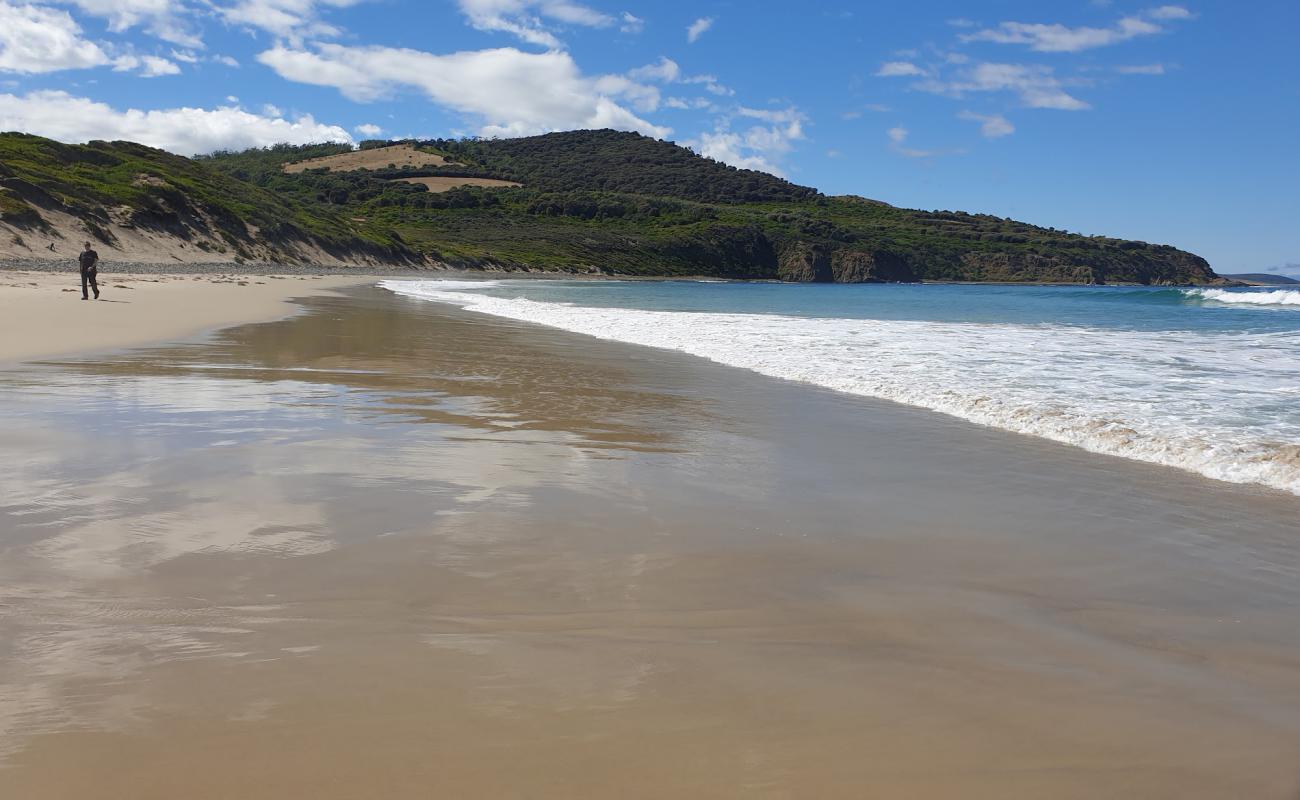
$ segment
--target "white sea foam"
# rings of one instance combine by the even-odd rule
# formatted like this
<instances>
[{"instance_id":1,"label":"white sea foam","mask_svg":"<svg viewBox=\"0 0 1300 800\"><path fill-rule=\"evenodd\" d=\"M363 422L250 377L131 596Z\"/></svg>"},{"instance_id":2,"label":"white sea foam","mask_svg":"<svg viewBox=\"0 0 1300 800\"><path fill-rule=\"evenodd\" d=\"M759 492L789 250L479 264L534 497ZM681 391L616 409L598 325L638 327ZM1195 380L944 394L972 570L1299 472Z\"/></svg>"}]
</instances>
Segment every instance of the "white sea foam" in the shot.
<instances>
[{"instance_id":1,"label":"white sea foam","mask_svg":"<svg viewBox=\"0 0 1300 800\"><path fill-rule=\"evenodd\" d=\"M1300 310L1300 290L1284 289L1261 291L1237 291L1209 288L1183 290L1190 296L1218 303L1241 305L1294 307Z\"/></svg>"},{"instance_id":2,"label":"white sea foam","mask_svg":"<svg viewBox=\"0 0 1300 800\"><path fill-rule=\"evenodd\" d=\"M463 280L441 279L433 281L393 281L389 280L381 281L379 285L394 289L390 284L397 285L411 283L416 283L432 287L436 286L438 291L454 292L463 291L476 291L499 286L501 281L488 279L478 280Z\"/></svg>"},{"instance_id":3,"label":"white sea foam","mask_svg":"<svg viewBox=\"0 0 1300 800\"><path fill-rule=\"evenodd\" d=\"M466 309L618 341L676 350L764 374L926 408L975 422L1074 445L1092 451L1182 468L1225 481L1262 484L1300 495L1300 351L1294 334L1155 332L1061 326L809 318L787 316L594 308L447 291L439 281L385 281L382 286L400 294L458 305Z\"/></svg>"}]
</instances>

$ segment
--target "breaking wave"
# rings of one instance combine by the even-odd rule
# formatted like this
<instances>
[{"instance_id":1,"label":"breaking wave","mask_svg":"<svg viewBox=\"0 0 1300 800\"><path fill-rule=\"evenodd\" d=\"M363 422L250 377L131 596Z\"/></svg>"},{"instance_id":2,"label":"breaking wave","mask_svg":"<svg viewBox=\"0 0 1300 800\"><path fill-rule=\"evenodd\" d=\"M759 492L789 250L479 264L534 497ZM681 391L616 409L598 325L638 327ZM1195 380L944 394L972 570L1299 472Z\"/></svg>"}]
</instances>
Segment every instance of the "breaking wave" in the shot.
<instances>
[{"instance_id":1,"label":"breaking wave","mask_svg":"<svg viewBox=\"0 0 1300 800\"><path fill-rule=\"evenodd\" d=\"M1232 290L1209 288L1183 290L1190 297L1210 302L1236 305L1290 307L1300 309L1300 290L1286 289L1233 291Z\"/></svg>"},{"instance_id":2,"label":"breaking wave","mask_svg":"<svg viewBox=\"0 0 1300 800\"><path fill-rule=\"evenodd\" d=\"M401 295L457 305L465 309L617 341L675 350L771 376L921 407L982 424L1065 443L1096 452L1180 468L1224 481L1262 484L1300 495L1300 352L1293 333L1138 331L1070 326L797 317L771 314L712 313L600 308L477 294L439 281L384 281L379 285Z\"/></svg>"}]
</instances>

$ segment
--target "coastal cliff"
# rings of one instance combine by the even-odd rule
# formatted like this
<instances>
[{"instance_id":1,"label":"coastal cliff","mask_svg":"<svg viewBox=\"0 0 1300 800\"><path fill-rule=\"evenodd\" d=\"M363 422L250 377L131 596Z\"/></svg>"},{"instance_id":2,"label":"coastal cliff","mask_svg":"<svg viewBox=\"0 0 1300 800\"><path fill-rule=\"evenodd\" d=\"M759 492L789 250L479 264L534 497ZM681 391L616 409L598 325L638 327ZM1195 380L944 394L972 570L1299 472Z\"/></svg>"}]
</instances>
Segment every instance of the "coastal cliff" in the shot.
<instances>
[{"instance_id":1,"label":"coastal cliff","mask_svg":"<svg viewBox=\"0 0 1300 800\"><path fill-rule=\"evenodd\" d=\"M831 197L768 174L731 167L676 145L630 133L600 129L505 140L442 140L364 143L358 151L344 145L281 146L189 159L125 141L67 145L24 134L0 134L0 258L64 258L85 237L97 243L106 259L163 262L248 262L473 269L666 277L695 275L743 279L849 283L930 280L1000 282L1187 284L1223 283L1203 259L1174 247L1072 233L988 215L903 209L858 196Z\"/></svg>"}]
</instances>

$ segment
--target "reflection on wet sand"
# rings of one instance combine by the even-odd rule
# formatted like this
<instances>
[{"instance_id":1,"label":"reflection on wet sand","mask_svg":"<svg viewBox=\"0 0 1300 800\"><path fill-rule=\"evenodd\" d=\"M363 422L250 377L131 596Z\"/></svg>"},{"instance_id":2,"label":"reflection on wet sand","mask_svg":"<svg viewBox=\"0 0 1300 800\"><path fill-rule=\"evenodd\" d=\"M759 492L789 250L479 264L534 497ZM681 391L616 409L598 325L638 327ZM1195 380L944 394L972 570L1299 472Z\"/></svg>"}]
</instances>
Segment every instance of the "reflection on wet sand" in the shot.
<instances>
[{"instance_id":1,"label":"reflection on wet sand","mask_svg":"<svg viewBox=\"0 0 1300 800\"><path fill-rule=\"evenodd\" d=\"M0 457L13 468L0 474L0 797L400 797L1284 797L1295 788L1300 722L1300 595L1293 500L1091 456L909 411L785 385L680 358L472 316L360 289L347 298L314 298L295 319L235 329L207 342L31 367L0 376Z\"/></svg>"}]
</instances>

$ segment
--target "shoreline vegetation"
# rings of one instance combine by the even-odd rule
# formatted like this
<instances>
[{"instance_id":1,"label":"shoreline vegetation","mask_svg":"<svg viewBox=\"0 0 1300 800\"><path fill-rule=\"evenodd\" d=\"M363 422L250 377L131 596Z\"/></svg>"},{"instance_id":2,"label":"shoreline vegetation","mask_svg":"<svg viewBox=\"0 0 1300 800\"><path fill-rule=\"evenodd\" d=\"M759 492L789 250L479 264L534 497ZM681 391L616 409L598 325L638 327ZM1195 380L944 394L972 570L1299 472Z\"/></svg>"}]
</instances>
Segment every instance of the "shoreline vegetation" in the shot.
<instances>
[{"instance_id":1,"label":"shoreline vegetation","mask_svg":"<svg viewBox=\"0 0 1300 800\"><path fill-rule=\"evenodd\" d=\"M768 280L792 282L949 282L1061 284L1229 285L1202 258L1174 247L1078 234L981 214L903 209L861 196L830 196L761 172L732 168L669 142L606 129L502 140L366 141L357 151L346 145L279 146L189 159L125 141L67 145L25 134L0 134L0 262L65 261L84 238L95 242L106 262L212 265L228 270L347 267L368 271L419 269L477 269L492 273Z\"/></svg>"}]
</instances>

